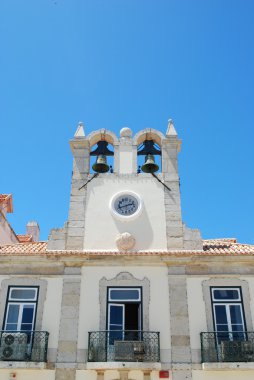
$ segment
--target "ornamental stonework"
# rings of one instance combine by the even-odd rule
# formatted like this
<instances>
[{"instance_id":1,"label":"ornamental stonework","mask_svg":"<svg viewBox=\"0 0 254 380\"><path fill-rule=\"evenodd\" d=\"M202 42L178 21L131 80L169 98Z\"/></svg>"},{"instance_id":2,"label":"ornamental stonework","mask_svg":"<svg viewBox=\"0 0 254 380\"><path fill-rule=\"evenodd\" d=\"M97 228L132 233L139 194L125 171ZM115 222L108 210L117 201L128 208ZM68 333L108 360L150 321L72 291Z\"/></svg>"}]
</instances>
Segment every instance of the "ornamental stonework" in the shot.
<instances>
[{"instance_id":1,"label":"ornamental stonework","mask_svg":"<svg viewBox=\"0 0 254 380\"><path fill-rule=\"evenodd\" d=\"M135 245L136 241L134 237L129 233L128 232L124 232L124 233L118 235L116 239L116 244L118 249L121 250L127 251L133 249Z\"/></svg>"}]
</instances>

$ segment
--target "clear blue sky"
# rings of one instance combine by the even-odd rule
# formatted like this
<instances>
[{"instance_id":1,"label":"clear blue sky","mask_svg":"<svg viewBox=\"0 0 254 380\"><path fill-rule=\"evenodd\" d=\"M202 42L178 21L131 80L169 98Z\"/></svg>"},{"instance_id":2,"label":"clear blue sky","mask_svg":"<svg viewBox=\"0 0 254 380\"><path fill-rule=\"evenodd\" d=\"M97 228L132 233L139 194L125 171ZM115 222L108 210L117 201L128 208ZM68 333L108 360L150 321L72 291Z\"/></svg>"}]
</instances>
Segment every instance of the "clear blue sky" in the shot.
<instances>
[{"instance_id":1,"label":"clear blue sky","mask_svg":"<svg viewBox=\"0 0 254 380\"><path fill-rule=\"evenodd\" d=\"M24 233L27 220L37 220L41 228L41 239L46 239L51 228L62 226L67 219L72 165L72 158L68 141L74 134L79 119L85 123L87 133L103 127L117 132L124 126L128 126L135 132L148 126L166 132L168 117L173 119L180 138L183 140L182 151L179 156L183 217L188 226L200 228L203 238L236 237L241 242L254 243L254 202L253 198L254 178L253 124L254 98L254 0L21 0L0 0L0 127L1 193L13 193L14 213L8 218L17 233Z\"/></svg>"}]
</instances>

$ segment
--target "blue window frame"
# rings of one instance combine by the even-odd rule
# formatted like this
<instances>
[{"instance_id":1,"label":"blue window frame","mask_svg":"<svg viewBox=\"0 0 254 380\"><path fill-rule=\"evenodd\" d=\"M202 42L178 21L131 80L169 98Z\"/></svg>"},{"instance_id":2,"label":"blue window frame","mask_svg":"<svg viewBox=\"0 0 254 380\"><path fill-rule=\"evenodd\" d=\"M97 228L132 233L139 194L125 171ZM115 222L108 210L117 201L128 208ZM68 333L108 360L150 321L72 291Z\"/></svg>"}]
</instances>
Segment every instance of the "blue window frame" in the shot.
<instances>
[{"instance_id":1,"label":"blue window frame","mask_svg":"<svg viewBox=\"0 0 254 380\"><path fill-rule=\"evenodd\" d=\"M4 323L3 329L7 331L30 331L34 330L35 321L37 304L38 296L38 287L13 287L8 288L8 296L6 306L5 318Z\"/></svg>"}]
</instances>

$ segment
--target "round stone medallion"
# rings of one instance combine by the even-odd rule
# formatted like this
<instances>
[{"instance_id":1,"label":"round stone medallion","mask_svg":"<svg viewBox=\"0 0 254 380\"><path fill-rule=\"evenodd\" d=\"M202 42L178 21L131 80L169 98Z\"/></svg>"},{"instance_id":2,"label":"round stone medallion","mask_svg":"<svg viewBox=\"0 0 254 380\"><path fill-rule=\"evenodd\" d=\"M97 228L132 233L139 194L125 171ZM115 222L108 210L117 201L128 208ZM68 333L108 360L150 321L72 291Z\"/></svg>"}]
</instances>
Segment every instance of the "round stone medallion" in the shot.
<instances>
[{"instance_id":1,"label":"round stone medallion","mask_svg":"<svg viewBox=\"0 0 254 380\"><path fill-rule=\"evenodd\" d=\"M124 232L124 233L118 235L116 239L116 243L117 247L120 251L123 250L125 251L133 249L134 245L135 247L135 242L136 242L134 237L129 233L128 232Z\"/></svg>"}]
</instances>

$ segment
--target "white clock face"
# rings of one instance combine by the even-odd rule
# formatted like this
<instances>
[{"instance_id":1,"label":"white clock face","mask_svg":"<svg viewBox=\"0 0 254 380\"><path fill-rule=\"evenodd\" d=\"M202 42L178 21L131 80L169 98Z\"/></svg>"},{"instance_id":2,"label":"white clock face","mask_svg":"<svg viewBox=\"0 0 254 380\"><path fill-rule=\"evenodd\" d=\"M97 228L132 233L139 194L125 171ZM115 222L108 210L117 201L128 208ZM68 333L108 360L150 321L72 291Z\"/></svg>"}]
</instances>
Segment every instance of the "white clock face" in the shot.
<instances>
[{"instance_id":1,"label":"white clock face","mask_svg":"<svg viewBox=\"0 0 254 380\"><path fill-rule=\"evenodd\" d=\"M113 206L117 213L121 215L127 215L125 216L132 215L137 211L138 207L138 200L133 196L129 194L125 194L127 195L122 195L116 198L116 199Z\"/></svg>"},{"instance_id":2,"label":"white clock face","mask_svg":"<svg viewBox=\"0 0 254 380\"><path fill-rule=\"evenodd\" d=\"M110 209L113 215L113 216L122 221L128 221L133 219L137 217L141 213L142 209L142 201L139 195L131 191L125 191L118 193L113 196L110 202Z\"/></svg>"}]
</instances>

